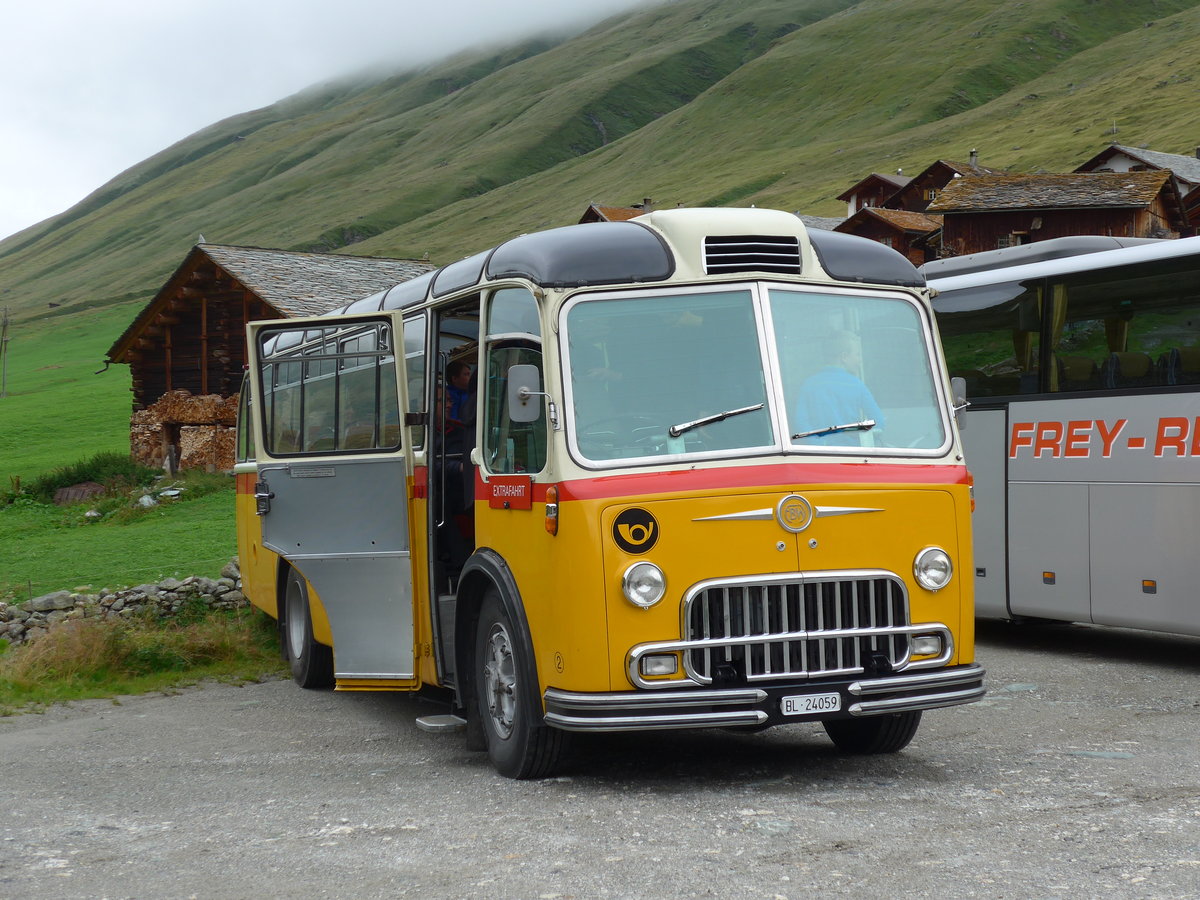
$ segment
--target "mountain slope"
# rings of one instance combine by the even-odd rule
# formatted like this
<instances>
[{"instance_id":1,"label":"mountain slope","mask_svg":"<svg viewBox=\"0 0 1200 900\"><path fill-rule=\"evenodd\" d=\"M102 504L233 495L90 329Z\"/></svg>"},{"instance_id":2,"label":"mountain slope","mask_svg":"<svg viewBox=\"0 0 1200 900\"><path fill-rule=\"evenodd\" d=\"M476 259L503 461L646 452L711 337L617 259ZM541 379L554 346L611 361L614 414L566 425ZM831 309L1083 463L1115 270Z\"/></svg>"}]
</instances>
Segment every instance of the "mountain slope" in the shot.
<instances>
[{"instance_id":1,"label":"mountain slope","mask_svg":"<svg viewBox=\"0 0 1200 900\"><path fill-rule=\"evenodd\" d=\"M0 243L0 300L19 319L150 296L200 234L224 243L432 258L442 263L524 231L574 222L589 201L628 203L649 195L662 205L764 205L834 216L842 211L834 196L869 171L919 170L936 158L962 158L976 146L984 164L1021 170L1069 170L1112 140L1187 153L1200 138L1191 131L1194 79L1200 69L1200 0L1037 0L1001 5L982 0L678 0L593 27L575 38L540 38L500 51L464 55L418 72L353 79L316 87L272 106L219 122L130 169L69 211Z\"/></svg>"}]
</instances>

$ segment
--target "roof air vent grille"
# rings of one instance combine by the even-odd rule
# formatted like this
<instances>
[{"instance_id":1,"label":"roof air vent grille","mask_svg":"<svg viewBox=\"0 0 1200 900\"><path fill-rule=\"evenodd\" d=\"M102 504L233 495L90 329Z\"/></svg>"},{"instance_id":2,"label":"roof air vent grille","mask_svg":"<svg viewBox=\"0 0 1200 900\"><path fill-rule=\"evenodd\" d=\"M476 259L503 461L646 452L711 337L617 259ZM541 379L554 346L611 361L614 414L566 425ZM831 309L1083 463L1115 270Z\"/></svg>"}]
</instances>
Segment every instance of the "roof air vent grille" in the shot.
<instances>
[{"instance_id":1,"label":"roof air vent grille","mask_svg":"<svg viewBox=\"0 0 1200 900\"><path fill-rule=\"evenodd\" d=\"M706 274L718 274L748 272L770 272L788 274L800 274L801 270L799 239L793 235L737 235L733 236L709 236L704 239L704 261Z\"/></svg>"}]
</instances>

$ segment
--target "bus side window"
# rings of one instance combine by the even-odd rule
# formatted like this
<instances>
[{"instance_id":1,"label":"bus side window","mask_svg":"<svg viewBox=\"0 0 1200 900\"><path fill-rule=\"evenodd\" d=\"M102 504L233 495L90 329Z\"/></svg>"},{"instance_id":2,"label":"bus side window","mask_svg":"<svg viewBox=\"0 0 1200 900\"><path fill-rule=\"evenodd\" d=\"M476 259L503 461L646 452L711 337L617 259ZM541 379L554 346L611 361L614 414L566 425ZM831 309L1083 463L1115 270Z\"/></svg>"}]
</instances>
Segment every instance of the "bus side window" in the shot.
<instances>
[{"instance_id":1,"label":"bus side window","mask_svg":"<svg viewBox=\"0 0 1200 900\"><path fill-rule=\"evenodd\" d=\"M484 400L483 457L487 470L495 474L536 473L546 466L547 438L545 408L536 421L517 423L509 418L507 404L507 373L513 365L524 364L533 365L542 373L542 357L537 302L531 293L522 287L497 290L490 299L487 316L486 359L482 360L483 372L481 383L486 385Z\"/></svg>"},{"instance_id":2,"label":"bus side window","mask_svg":"<svg viewBox=\"0 0 1200 900\"><path fill-rule=\"evenodd\" d=\"M427 328L425 315L408 319L404 323L404 354L408 391L408 412L413 413L419 412L424 408L425 396L425 344ZM409 439L412 446L418 450L424 443L424 425L409 426Z\"/></svg>"},{"instance_id":3,"label":"bus side window","mask_svg":"<svg viewBox=\"0 0 1200 900\"><path fill-rule=\"evenodd\" d=\"M255 455L252 428L250 415L251 397L250 385L248 377L243 379L238 401L236 457L236 462L246 462L254 460Z\"/></svg>"}]
</instances>

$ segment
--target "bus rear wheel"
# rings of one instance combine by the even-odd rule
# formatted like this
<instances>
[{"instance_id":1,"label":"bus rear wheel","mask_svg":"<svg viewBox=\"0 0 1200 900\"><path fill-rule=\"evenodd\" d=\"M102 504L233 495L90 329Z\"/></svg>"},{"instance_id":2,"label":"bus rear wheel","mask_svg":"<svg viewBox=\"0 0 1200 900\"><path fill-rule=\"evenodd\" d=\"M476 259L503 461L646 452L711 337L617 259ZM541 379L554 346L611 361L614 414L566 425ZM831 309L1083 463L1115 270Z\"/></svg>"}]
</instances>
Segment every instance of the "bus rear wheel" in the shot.
<instances>
[{"instance_id":1,"label":"bus rear wheel","mask_svg":"<svg viewBox=\"0 0 1200 900\"><path fill-rule=\"evenodd\" d=\"M291 669L293 680L300 686L307 689L329 688L334 682L333 659L332 648L318 642L314 639L306 581L295 569L289 571L286 584L283 636L284 652Z\"/></svg>"},{"instance_id":2,"label":"bus rear wheel","mask_svg":"<svg viewBox=\"0 0 1200 900\"><path fill-rule=\"evenodd\" d=\"M499 774L518 779L547 777L556 768L565 749L567 734L540 723L533 705L530 673L533 667L527 664L514 637L514 629L495 589L490 589L484 598L476 631L475 656L475 697L490 760Z\"/></svg>"},{"instance_id":3,"label":"bus rear wheel","mask_svg":"<svg viewBox=\"0 0 1200 900\"><path fill-rule=\"evenodd\" d=\"M897 752L909 744L916 732L921 720L922 712L918 710L849 720L832 720L822 722L826 732L837 748L843 752L855 754L880 754Z\"/></svg>"}]
</instances>

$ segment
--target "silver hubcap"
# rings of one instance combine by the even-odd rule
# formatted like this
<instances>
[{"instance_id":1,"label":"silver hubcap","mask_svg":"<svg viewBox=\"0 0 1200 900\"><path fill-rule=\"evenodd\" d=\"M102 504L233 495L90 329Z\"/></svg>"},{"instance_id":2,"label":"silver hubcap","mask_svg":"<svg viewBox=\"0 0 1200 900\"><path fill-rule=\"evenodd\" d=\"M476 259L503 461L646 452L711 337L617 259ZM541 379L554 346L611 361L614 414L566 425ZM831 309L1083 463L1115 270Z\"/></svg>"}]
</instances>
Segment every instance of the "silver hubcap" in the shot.
<instances>
[{"instance_id":1,"label":"silver hubcap","mask_svg":"<svg viewBox=\"0 0 1200 900\"><path fill-rule=\"evenodd\" d=\"M499 623L494 623L489 632L484 649L483 670L484 692L490 718L498 735L506 739L512 735L516 700L516 687L515 664L510 640L506 629Z\"/></svg>"},{"instance_id":2,"label":"silver hubcap","mask_svg":"<svg viewBox=\"0 0 1200 900\"><path fill-rule=\"evenodd\" d=\"M287 632L290 654L292 659L300 659L303 654L305 635L305 624L304 617L307 613L303 589L298 582L292 581L288 584L287 595Z\"/></svg>"}]
</instances>

